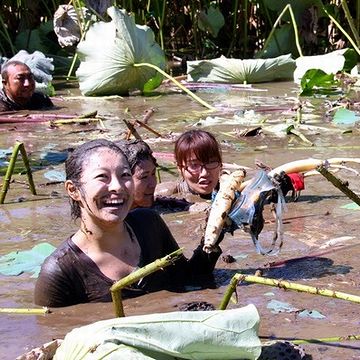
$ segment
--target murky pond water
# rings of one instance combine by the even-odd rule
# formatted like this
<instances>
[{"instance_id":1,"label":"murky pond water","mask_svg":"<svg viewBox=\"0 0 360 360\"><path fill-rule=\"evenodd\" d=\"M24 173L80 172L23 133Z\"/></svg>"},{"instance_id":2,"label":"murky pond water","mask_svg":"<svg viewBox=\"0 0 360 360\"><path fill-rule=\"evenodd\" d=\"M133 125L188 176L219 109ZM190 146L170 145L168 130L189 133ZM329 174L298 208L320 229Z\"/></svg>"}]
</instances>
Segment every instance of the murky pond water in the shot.
<instances>
[{"instance_id":1,"label":"murky pond water","mask_svg":"<svg viewBox=\"0 0 360 360\"><path fill-rule=\"evenodd\" d=\"M254 160L258 159L273 167L290 161L312 157L323 159L338 157L358 157L360 147L356 130L350 133L332 124L325 115L329 99L320 99L304 104L301 126L297 129L306 136L308 142L295 135L278 136L273 126L296 120L296 102L297 88L291 83L277 83L230 91L202 91L197 94L220 110L215 113L206 113L202 107L187 96L168 90L160 91L157 96L102 99L80 99L75 89L62 89L55 103L59 108L51 113L64 114L82 114L97 110L103 119L103 123L51 125L47 123L0 124L0 149L7 149L13 146L16 140L23 141L32 162L39 165L46 158L50 165L33 173L38 195L31 195L24 175L15 175L4 204L0 206L0 256L15 250L28 250L38 243L47 242L57 246L77 228L70 220L68 202L61 183L51 182L47 176L50 170L61 172L64 165L49 161L49 152L57 156L84 141L99 137L118 139L126 130L123 119L142 119L144 112L153 107L155 111L147 124L163 135L163 139L156 138L152 133L142 128L136 129L156 152L172 152L174 135L193 126L199 126L215 133L221 143L225 162L239 164L255 169ZM358 211L341 207L351 202L346 196L319 174L306 179L306 187L298 202L289 202L284 217L284 245L280 254L271 258L256 254L249 235L239 231L225 237L222 246L224 254L233 256L237 261L229 264L220 258L215 271L216 288L190 291L182 294L163 291L124 301L126 315L173 311L186 303L194 301L206 301L218 306L232 276L237 272L253 275L257 269L263 269L264 276L343 292L360 296L358 256L360 252ZM326 338L359 334L360 322L358 304L347 301L253 284L241 284L237 290L237 303L229 303L231 308L253 303L257 307L261 317L260 336L293 339ZM40 316L0 313L0 353L2 359L12 359L32 348L56 338L62 338L71 328L114 316L113 304L84 304L67 308L53 309L50 314ZM25 273L18 276L0 276L0 308L33 308L33 290L36 279ZM202 235L205 213L178 212L163 215L179 244L185 247L185 254L190 255ZM314 359L360 359L360 346L358 342L344 341L302 345ZM338 175L349 182L350 188L358 192L360 181L356 173L343 169ZM297 310L279 312L269 307L271 300L277 300ZM241 130L263 126L263 132L253 137L238 137ZM273 224L268 221L260 237L266 242L272 236ZM323 318L300 316L302 310L323 314ZM171 172L161 172L162 180L176 179ZM165 158L158 158L161 165L172 165ZM254 173L251 169L248 176Z\"/></svg>"}]
</instances>

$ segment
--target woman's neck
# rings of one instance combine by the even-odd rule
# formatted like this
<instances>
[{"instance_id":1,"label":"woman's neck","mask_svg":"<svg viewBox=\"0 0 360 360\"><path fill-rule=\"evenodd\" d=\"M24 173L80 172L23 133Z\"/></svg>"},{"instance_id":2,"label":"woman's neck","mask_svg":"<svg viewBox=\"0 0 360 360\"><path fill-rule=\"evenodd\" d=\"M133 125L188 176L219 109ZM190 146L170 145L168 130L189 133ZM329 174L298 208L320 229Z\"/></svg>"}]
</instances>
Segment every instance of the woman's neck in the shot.
<instances>
[{"instance_id":1,"label":"woman's neck","mask_svg":"<svg viewBox=\"0 0 360 360\"><path fill-rule=\"evenodd\" d=\"M85 218L81 220L80 228L74 236L73 241L81 248L85 247L100 251L104 250L108 251L115 247L117 248L122 242L126 240L128 236L128 232L124 221L120 222L106 228L97 224L93 222L89 223Z\"/></svg>"}]
</instances>

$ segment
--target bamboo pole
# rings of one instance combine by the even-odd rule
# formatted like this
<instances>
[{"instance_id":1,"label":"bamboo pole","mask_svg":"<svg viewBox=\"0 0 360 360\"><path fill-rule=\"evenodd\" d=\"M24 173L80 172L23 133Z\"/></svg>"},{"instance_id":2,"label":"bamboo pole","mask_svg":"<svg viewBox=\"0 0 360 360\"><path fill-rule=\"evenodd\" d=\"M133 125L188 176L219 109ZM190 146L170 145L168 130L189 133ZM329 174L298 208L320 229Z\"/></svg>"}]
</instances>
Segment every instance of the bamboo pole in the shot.
<instances>
[{"instance_id":1,"label":"bamboo pole","mask_svg":"<svg viewBox=\"0 0 360 360\"><path fill-rule=\"evenodd\" d=\"M350 189L348 187L344 182L339 179L330 172L322 165L317 167L317 171L321 174L336 187L340 190L359 206L360 206L360 199L358 195L357 195Z\"/></svg>"},{"instance_id":2,"label":"bamboo pole","mask_svg":"<svg viewBox=\"0 0 360 360\"><path fill-rule=\"evenodd\" d=\"M252 275L245 275L238 273L234 275L219 307L220 311L226 309L232 294L236 289L237 283L243 281L276 287L278 287L287 290L293 290L301 292L335 298L350 301L356 303L360 303L360 296L349 294L342 292L331 290L305 285L294 283L284 280L279 280Z\"/></svg>"},{"instance_id":3,"label":"bamboo pole","mask_svg":"<svg viewBox=\"0 0 360 360\"><path fill-rule=\"evenodd\" d=\"M125 315L123 309L122 301L121 296L121 290L125 287L130 285L138 281L144 277L149 275L154 272L164 268L165 267L172 264L177 260L178 260L183 253L183 249L181 248L159 259L139 269L113 284L110 289L116 317L124 317Z\"/></svg>"},{"instance_id":4,"label":"bamboo pole","mask_svg":"<svg viewBox=\"0 0 360 360\"><path fill-rule=\"evenodd\" d=\"M0 313L13 314L22 314L37 315L46 314L51 312L48 307L44 307L42 308L0 308Z\"/></svg>"}]
</instances>

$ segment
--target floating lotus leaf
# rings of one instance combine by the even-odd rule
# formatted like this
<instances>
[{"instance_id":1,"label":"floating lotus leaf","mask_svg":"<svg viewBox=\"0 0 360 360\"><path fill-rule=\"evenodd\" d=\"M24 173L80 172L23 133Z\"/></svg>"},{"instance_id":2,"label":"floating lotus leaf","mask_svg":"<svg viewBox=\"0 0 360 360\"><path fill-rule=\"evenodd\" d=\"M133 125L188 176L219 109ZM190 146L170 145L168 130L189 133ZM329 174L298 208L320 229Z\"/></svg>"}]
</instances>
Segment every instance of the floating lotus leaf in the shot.
<instances>
[{"instance_id":1,"label":"floating lotus leaf","mask_svg":"<svg viewBox=\"0 0 360 360\"><path fill-rule=\"evenodd\" d=\"M86 35L86 39L78 44L77 49L81 62L76 74L79 80L79 86L83 95L127 95L130 90L138 89L142 91L145 85L149 80L157 75L157 71L147 66L135 67L134 64L149 63L163 69L165 66L165 59L163 51L155 41L153 31L147 26L142 26L136 25L133 19L126 14L125 10L119 9L111 6L107 11L112 20L111 22L97 22L91 26Z\"/></svg>"},{"instance_id":2,"label":"floating lotus leaf","mask_svg":"<svg viewBox=\"0 0 360 360\"><path fill-rule=\"evenodd\" d=\"M169 360L182 359L203 360L258 359L261 352L261 342L257 335L259 324L259 315L255 306L250 304L245 307L227 310L174 312L132 316L100 321L89 325L74 329L66 335L64 340L56 352L54 359L68 360L83 359L144 359Z\"/></svg>"},{"instance_id":3,"label":"floating lotus leaf","mask_svg":"<svg viewBox=\"0 0 360 360\"><path fill-rule=\"evenodd\" d=\"M246 60L227 58L223 56L211 60L187 61L188 73L188 81L202 82L233 83L256 83L273 81L278 80L292 79L295 68L295 60L292 59L290 54L270 59L244 59Z\"/></svg>"}]
</instances>

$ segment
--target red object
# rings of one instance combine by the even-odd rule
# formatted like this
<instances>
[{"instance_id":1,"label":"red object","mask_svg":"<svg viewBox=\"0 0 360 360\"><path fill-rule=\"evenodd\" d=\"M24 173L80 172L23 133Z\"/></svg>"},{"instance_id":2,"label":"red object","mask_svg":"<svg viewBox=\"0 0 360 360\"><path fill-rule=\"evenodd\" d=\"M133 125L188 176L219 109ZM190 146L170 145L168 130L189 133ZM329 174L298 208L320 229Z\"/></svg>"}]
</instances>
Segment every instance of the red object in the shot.
<instances>
[{"instance_id":1,"label":"red object","mask_svg":"<svg viewBox=\"0 0 360 360\"><path fill-rule=\"evenodd\" d=\"M286 174L290 177L293 187L295 191L300 191L304 189L305 187L304 179L304 175L301 173L288 173L290 174Z\"/></svg>"}]
</instances>

